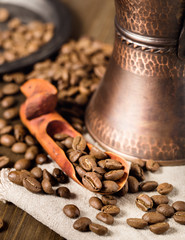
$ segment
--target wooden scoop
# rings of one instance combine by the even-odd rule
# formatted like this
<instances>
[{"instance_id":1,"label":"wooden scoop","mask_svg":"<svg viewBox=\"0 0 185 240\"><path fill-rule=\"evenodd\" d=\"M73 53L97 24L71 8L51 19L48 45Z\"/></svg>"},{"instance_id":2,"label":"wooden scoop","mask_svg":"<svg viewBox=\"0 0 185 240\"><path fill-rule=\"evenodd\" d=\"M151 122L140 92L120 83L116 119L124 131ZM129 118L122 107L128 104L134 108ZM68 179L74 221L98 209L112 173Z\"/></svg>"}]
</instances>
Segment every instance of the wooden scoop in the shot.
<instances>
[{"instance_id":1,"label":"wooden scoop","mask_svg":"<svg viewBox=\"0 0 185 240\"><path fill-rule=\"evenodd\" d=\"M27 100L21 105L20 110L20 117L23 123L36 138L41 145L49 155L60 167L67 175L79 184L84 187L85 187L79 180L76 175L74 167L67 157L64 151L57 145L53 139L54 134L59 133L65 133L72 137L81 136L81 134L74 129L64 118L55 111L55 107L57 103L57 91L55 87L46 80L38 79L31 79L21 86L21 90L23 94L27 97ZM116 181L119 187L118 191L123 187L127 180L129 172L129 167L127 162L122 158L115 154L110 152L105 152L109 157L118 161L123 165L124 171L124 176L118 181ZM86 143L90 151L93 146L89 143ZM100 192L98 192L104 194L106 193Z\"/></svg>"}]
</instances>

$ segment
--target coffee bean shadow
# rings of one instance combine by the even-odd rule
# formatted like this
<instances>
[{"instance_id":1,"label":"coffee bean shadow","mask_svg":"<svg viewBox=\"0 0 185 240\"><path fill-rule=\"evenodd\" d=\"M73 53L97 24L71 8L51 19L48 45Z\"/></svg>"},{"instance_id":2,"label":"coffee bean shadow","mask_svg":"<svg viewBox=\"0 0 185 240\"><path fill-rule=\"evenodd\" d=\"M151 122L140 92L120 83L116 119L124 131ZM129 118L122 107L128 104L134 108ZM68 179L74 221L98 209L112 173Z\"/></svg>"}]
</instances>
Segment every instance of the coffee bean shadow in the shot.
<instances>
[{"instance_id":1,"label":"coffee bean shadow","mask_svg":"<svg viewBox=\"0 0 185 240\"><path fill-rule=\"evenodd\" d=\"M172 191L172 193L171 191L168 195L168 197L174 197L178 195L179 191L175 186Z\"/></svg>"},{"instance_id":2,"label":"coffee bean shadow","mask_svg":"<svg viewBox=\"0 0 185 240\"><path fill-rule=\"evenodd\" d=\"M78 196L74 193L71 193L70 195L70 199L74 199Z\"/></svg>"},{"instance_id":3,"label":"coffee bean shadow","mask_svg":"<svg viewBox=\"0 0 185 240\"><path fill-rule=\"evenodd\" d=\"M170 227L166 233L164 235L168 236L173 234L177 232L177 230L175 228L171 227Z\"/></svg>"},{"instance_id":4,"label":"coffee bean shadow","mask_svg":"<svg viewBox=\"0 0 185 240\"><path fill-rule=\"evenodd\" d=\"M3 221L3 227L4 228L0 229L0 233L6 231L8 228L8 223L5 221Z\"/></svg>"}]
</instances>

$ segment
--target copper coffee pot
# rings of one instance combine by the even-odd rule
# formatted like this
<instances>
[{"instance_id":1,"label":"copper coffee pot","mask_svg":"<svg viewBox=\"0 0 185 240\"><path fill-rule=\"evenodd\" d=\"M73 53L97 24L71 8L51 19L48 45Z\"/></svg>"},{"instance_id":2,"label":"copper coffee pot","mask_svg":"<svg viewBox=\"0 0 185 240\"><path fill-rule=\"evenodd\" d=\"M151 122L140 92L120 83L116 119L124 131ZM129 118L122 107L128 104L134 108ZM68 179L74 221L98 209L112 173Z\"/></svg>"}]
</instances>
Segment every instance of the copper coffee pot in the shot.
<instances>
[{"instance_id":1,"label":"copper coffee pot","mask_svg":"<svg viewBox=\"0 0 185 240\"><path fill-rule=\"evenodd\" d=\"M146 159L153 159L159 162L163 165L176 165L185 164L185 54L185 0L115 0L116 9L115 28L115 40L113 53L106 73L100 84L99 88L93 96L86 111L86 125L92 137L100 143L105 148L120 153L129 160L133 161L139 158Z\"/></svg>"}]
</instances>

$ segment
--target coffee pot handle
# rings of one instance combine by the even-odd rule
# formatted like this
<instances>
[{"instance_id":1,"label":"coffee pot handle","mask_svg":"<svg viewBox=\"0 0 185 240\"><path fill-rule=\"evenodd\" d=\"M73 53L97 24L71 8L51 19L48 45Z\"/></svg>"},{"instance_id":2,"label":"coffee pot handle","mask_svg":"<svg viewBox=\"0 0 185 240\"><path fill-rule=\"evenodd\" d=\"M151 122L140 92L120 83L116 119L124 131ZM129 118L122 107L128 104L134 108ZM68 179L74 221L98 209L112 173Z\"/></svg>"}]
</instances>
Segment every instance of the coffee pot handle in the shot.
<instances>
[{"instance_id":1,"label":"coffee pot handle","mask_svg":"<svg viewBox=\"0 0 185 240\"><path fill-rule=\"evenodd\" d=\"M178 56L181 60L185 60L185 18L184 21L183 26L182 28L179 39L178 48Z\"/></svg>"}]
</instances>

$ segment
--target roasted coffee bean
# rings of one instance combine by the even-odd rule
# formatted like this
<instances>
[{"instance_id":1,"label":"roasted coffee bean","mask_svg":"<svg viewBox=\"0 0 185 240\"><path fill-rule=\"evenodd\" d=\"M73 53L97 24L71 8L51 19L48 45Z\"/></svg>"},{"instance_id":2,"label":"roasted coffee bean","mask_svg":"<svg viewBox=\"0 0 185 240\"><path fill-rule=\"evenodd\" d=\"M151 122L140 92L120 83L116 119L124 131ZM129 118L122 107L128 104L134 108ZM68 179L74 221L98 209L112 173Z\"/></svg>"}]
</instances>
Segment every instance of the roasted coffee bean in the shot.
<instances>
[{"instance_id":1,"label":"roasted coffee bean","mask_svg":"<svg viewBox=\"0 0 185 240\"><path fill-rule=\"evenodd\" d=\"M102 160L98 162L98 165L103 168L106 168L110 170L118 170L122 168L123 168L122 164L119 162L113 159L104 159L106 160Z\"/></svg>"},{"instance_id":2,"label":"roasted coffee bean","mask_svg":"<svg viewBox=\"0 0 185 240\"><path fill-rule=\"evenodd\" d=\"M81 157L82 154L83 153L77 150L74 150L68 154L68 157L70 161L74 163L75 162Z\"/></svg>"},{"instance_id":3,"label":"roasted coffee bean","mask_svg":"<svg viewBox=\"0 0 185 240\"><path fill-rule=\"evenodd\" d=\"M30 177L27 177L23 179L23 186L28 190L34 193L39 193L43 190L42 189L40 182L38 181L34 178Z\"/></svg>"},{"instance_id":4,"label":"roasted coffee bean","mask_svg":"<svg viewBox=\"0 0 185 240\"><path fill-rule=\"evenodd\" d=\"M21 142L17 142L13 144L12 149L11 147L12 152L17 153L21 153L19 154L24 153L25 153L27 149L27 145L25 143Z\"/></svg>"},{"instance_id":5,"label":"roasted coffee bean","mask_svg":"<svg viewBox=\"0 0 185 240\"><path fill-rule=\"evenodd\" d=\"M133 161L135 162L133 163L137 164L142 168L144 168L146 164L146 162L141 159L137 159Z\"/></svg>"},{"instance_id":6,"label":"roasted coffee bean","mask_svg":"<svg viewBox=\"0 0 185 240\"><path fill-rule=\"evenodd\" d=\"M6 126L1 129L0 130L0 135L8 134L12 132L13 128L11 125L7 125L9 126Z\"/></svg>"},{"instance_id":7,"label":"roasted coffee bean","mask_svg":"<svg viewBox=\"0 0 185 240\"><path fill-rule=\"evenodd\" d=\"M143 211L147 211L153 207L153 201L148 195L144 194L140 194L136 199L136 206Z\"/></svg>"},{"instance_id":8,"label":"roasted coffee bean","mask_svg":"<svg viewBox=\"0 0 185 240\"><path fill-rule=\"evenodd\" d=\"M14 136L7 134L6 134L2 136L1 137L0 141L2 145L6 147L10 147L15 143L15 139Z\"/></svg>"},{"instance_id":9,"label":"roasted coffee bean","mask_svg":"<svg viewBox=\"0 0 185 240\"><path fill-rule=\"evenodd\" d=\"M103 208L103 204L101 200L102 199L100 199L97 197L91 197L89 200L89 204L94 208L98 210L101 210L102 206Z\"/></svg>"},{"instance_id":10,"label":"roasted coffee bean","mask_svg":"<svg viewBox=\"0 0 185 240\"><path fill-rule=\"evenodd\" d=\"M31 167L31 162L29 160L25 159L21 159L19 160L14 164L14 168L17 170L28 169Z\"/></svg>"},{"instance_id":11,"label":"roasted coffee bean","mask_svg":"<svg viewBox=\"0 0 185 240\"><path fill-rule=\"evenodd\" d=\"M148 171L155 172L159 169L160 166L159 165L156 161L152 160L148 160L147 162L146 160L146 168Z\"/></svg>"},{"instance_id":12,"label":"roasted coffee bean","mask_svg":"<svg viewBox=\"0 0 185 240\"><path fill-rule=\"evenodd\" d=\"M67 204L69 205L65 205L63 209L64 214L70 218L76 218L80 216L80 211L77 206L76 206L72 204Z\"/></svg>"},{"instance_id":13,"label":"roasted coffee bean","mask_svg":"<svg viewBox=\"0 0 185 240\"><path fill-rule=\"evenodd\" d=\"M157 206L161 204L168 204L169 200L167 196L163 195L155 195L151 196L151 197L153 201L155 206Z\"/></svg>"},{"instance_id":14,"label":"roasted coffee bean","mask_svg":"<svg viewBox=\"0 0 185 240\"><path fill-rule=\"evenodd\" d=\"M185 211L185 202L183 201L178 201L174 202L172 206L175 210L176 211Z\"/></svg>"},{"instance_id":15,"label":"roasted coffee bean","mask_svg":"<svg viewBox=\"0 0 185 240\"><path fill-rule=\"evenodd\" d=\"M90 230L98 235L103 236L101 235L105 235L108 231L109 230L105 227L101 225L93 223L90 223L89 226Z\"/></svg>"},{"instance_id":16,"label":"roasted coffee bean","mask_svg":"<svg viewBox=\"0 0 185 240\"><path fill-rule=\"evenodd\" d=\"M143 219L147 222L149 223L147 224L153 224L165 221L165 216L163 214L156 212L148 212L146 213L142 216L142 220Z\"/></svg>"},{"instance_id":17,"label":"roasted coffee bean","mask_svg":"<svg viewBox=\"0 0 185 240\"><path fill-rule=\"evenodd\" d=\"M91 191L100 191L102 187L102 184L100 180L97 176L96 173L92 172L87 172L82 179L82 181L85 187Z\"/></svg>"},{"instance_id":18,"label":"roasted coffee bean","mask_svg":"<svg viewBox=\"0 0 185 240\"><path fill-rule=\"evenodd\" d=\"M111 215L107 213L101 212L97 214L96 217L97 219L107 224L112 225L114 223L114 219L112 215Z\"/></svg>"},{"instance_id":19,"label":"roasted coffee bean","mask_svg":"<svg viewBox=\"0 0 185 240\"><path fill-rule=\"evenodd\" d=\"M8 166L10 162L10 159L6 156L0 156L0 169L4 168Z\"/></svg>"},{"instance_id":20,"label":"roasted coffee bean","mask_svg":"<svg viewBox=\"0 0 185 240\"><path fill-rule=\"evenodd\" d=\"M71 196L70 190L66 187L59 187L56 191L57 195L64 198L70 198L70 194Z\"/></svg>"},{"instance_id":21,"label":"roasted coffee bean","mask_svg":"<svg viewBox=\"0 0 185 240\"><path fill-rule=\"evenodd\" d=\"M143 191L148 192L153 191L157 188L158 184L156 181L145 181L147 182L142 182L140 185L140 189Z\"/></svg>"},{"instance_id":22,"label":"roasted coffee bean","mask_svg":"<svg viewBox=\"0 0 185 240\"><path fill-rule=\"evenodd\" d=\"M76 170L80 177L83 178L86 173L87 173L82 167L78 166L76 166Z\"/></svg>"},{"instance_id":23,"label":"roasted coffee bean","mask_svg":"<svg viewBox=\"0 0 185 240\"><path fill-rule=\"evenodd\" d=\"M25 141L28 146L31 146L36 144L36 140L30 135L26 135L25 137Z\"/></svg>"},{"instance_id":24,"label":"roasted coffee bean","mask_svg":"<svg viewBox=\"0 0 185 240\"><path fill-rule=\"evenodd\" d=\"M79 163L82 168L87 171L91 171L93 168L97 166L96 162L94 157L90 155L85 155L79 158Z\"/></svg>"},{"instance_id":25,"label":"roasted coffee bean","mask_svg":"<svg viewBox=\"0 0 185 240\"><path fill-rule=\"evenodd\" d=\"M30 160L34 160L36 157L38 153L38 147L33 145L29 147L28 147L26 151L24 156L26 160L27 159Z\"/></svg>"},{"instance_id":26,"label":"roasted coffee bean","mask_svg":"<svg viewBox=\"0 0 185 240\"><path fill-rule=\"evenodd\" d=\"M54 191L50 182L48 179L43 179L41 183L41 185L45 193L50 194L54 194Z\"/></svg>"},{"instance_id":27,"label":"roasted coffee bean","mask_svg":"<svg viewBox=\"0 0 185 240\"><path fill-rule=\"evenodd\" d=\"M3 99L1 102L1 106L4 108L9 108L13 106L16 102L15 98L12 96L8 96L4 98Z\"/></svg>"},{"instance_id":28,"label":"roasted coffee bean","mask_svg":"<svg viewBox=\"0 0 185 240\"><path fill-rule=\"evenodd\" d=\"M53 138L56 140L61 141L67 138L68 136L69 138L69 135L64 133L58 133L54 134Z\"/></svg>"},{"instance_id":29,"label":"roasted coffee bean","mask_svg":"<svg viewBox=\"0 0 185 240\"><path fill-rule=\"evenodd\" d=\"M107 213L113 216L115 216L119 214L120 212L120 208L115 205L107 205L103 207L102 207L101 211L105 213Z\"/></svg>"},{"instance_id":30,"label":"roasted coffee bean","mask_svg":"<svg viewBox=\"0 0 185 240\"><path fill-rule=\"evenodd\" d=\"M111 194L117 192L119 188L119 185L115 182L110 180L106 180L102 182L102 192Z\"/></svg>"},{"instance_id":31,"label":"roasted coffee bean","mask_svg":"<svg viewBox=\"0 0 185 240\"><path fill-rule=\"evenodd\" d=\"M128 192L128 181L126 181L126 182L122 189L117 192L116 195L120 197L125 196Z\"/></svg>"},{"instance_id":32,"label":"roasted coffee bean","mask_svg":"<svg viewBox=\"0 0 185 240\"><path fill-rule=\"evenodd\" d=\"M34 175L33 176L37 179L41 179L43 174L42 169L38 167L34 167L30 172L32 172L30 173Z\"/></svg>"},{"instance_id":33,"label":"roasted coffee bean","mask_svg":"<svg viewBox=\"0 0 185 240\"><path fill-rule=\"evenodd\" d=\"M75 229L81 232L85 232L89 231L89 225L91 222L92 221L88 218L86 217L82 217L78 219L74 222L73 227Z\"/></svg>"},{"instance_id":34,"label":"roasted coffee bean","mask_svg":"<svg viewBox=\"0 0 185 240\"><path fill-rule=\"evenodd\" d=\"M0 8L0 23L6 22L8 19L10 15L9 11L5 8Z\"/></svg>"},{"instance_id":35,"label":"roasted coffee bean","mask_svg":"<svg viewBox=\"0 0 185 240\"><path fill-rule=\"evenodd\" d=\"M133 163L131 164L130 173L128 173L132 176L136 177L139 181L141 181L145 180L144 172L143 169L137 164Z\"/></svg>"},{"instance_id":36,"label":"roasted coffee bean","mask_svg":"<svg viewBox=\"0 0 185 240\"><path fill-rule=\"evenodd\" d=\"M6 125L7 127L7 121L4 119L0 118L0 130L4 128Z\"/></svg>"},{"instance_id":37,"label":"roasted coffee bean","mask_svg":"<svg viewBox=\"0 0 185 240\"><path fill-rule=\"evenodd\" d=\"M5 85L4 86L2 89L3 94L6 95L13 95L19 92L19 86L17 84L13 83L9 83Z\"/></svg>"},{"instance_id":38,"label":"roasted coffee bean","mask_svg":"<svg viewBox=\"0 0 185 240\"><path fill-rule=\"evenodd\" d=\"M26 132L25 128L21 125L20 124L16 124L14 127L14 135L16 139L16 141L21 142L25 141L24 140L24 137L26 133Z\"/></svg>"},{"instance_id":39,"label":"roasted coffee bean","mask_svg":"<svg viewBox=\"0 0 185 240\"><path fill-rule=\"evenodd\" d=\"M86 141L83 136L77 136L73 139L72 148L75 150L84 151L86 147L86 143L87 145Z\"/></svg>"},{"instance_id":40,"label":"roasted coffee bean","mask_svg":"<svg viewBox=\"0 0 185 240\"><path fill-rule=\"evenodd\" d=\"M128 179L128 189L130 193L137 193L139 190L139 184L138 180L134 177L133 176L129 176Z\"/></svg>"},{"instance_id":41,"label":"roasted coffee bean","mask_svg":"<svg viewBox=\"0 0 185 240\"><path fill-rule=\"evenodd\" d=\"M64 174L61 169L57 168L54 168L53 171L53 173L52 173L54 177L58 182L59 183L66 183L68 179L67 175Z\"/></svg>"},{"instance_id":42,"label":"roasted coffee bean","mask_svg":"<svg viewBox=\"0 0 185 240\"><path fill-rule=\"evenodd\" d=\"M11 171L10 173L9 171L8 178L9 180L14 183L21 186L23 185L21 174L21 172L19 171Z\"/></svg>"},{"instance_id":43,"label":"roasted coffee bean","mask_svg":"<svg viewBox=\"0 0 185 240\"><path fill-rule=\"evenodd\" d=\"M128 218L127 220L127 224L132 227L138 229L144 229L147 225L148 227L148 222L145 221L145 220L138 218Z\"/></svg>"},{"instance_id":44,"label":"roasted coffee bean","mask_svg":"<svg viewBox=\"0 0 185 240\"><path fill-rule=\"evenodd\" d=\"M30 171L23 169L20 171L22 182L24 178L30 177L35 178L35 177Z\"/></svg>"},{"instance_id":45,"label":"roasted coffee bean","mask_svg":"<svg viewBox=\"0 0 185 240\"><path fill-rule=\"evenodd\" d=\"M54 176L49 173L45 168L43 171L43 179L46 179L50 181L48 182L50 182L52 186L56 185L57 181Z\"/></svg>"},{"instance_id":46,"label":"roasted coffee bean","mask_svg":"<svg viewBox=\"0 0 185 240\"><path fill-rule=\"evenodd\" d=\"M37 164L40 164L41 165L48 162L48 158L46 154L44 153L40 153L42 154L38 154L36 157L36 160L35 160Z\"/></svg>"},{"instance_id":47,"label":"roasted coffee bean","mask_svg":"<svg viewBox=\"0 0 185 240\"><path fill-rule=\"evenodd\" d=\"M116 205L117 204L117 200L114 196L110 195L104 195L104 197L103 195L101 199L104 205Z\"/></svg>"},{"instance_id":48,"label":"roasted coffee bean","mask_svg":"<svg viewBox=\"0 0 185 240\"><path fill-rule=\"evenodd\" d=\"M171 184L165 183L161 183L163 184L158 185L157 189L158 193L163 194L161 195L165 195L169 193L173 190L173 186Z\"/></svg>"},{"instance_id":49,"label":"roasted coffee bean","mask_svg":"<svg viewBox=\"0 0 185 240\"><path fill-rule=\"evenodd\" d=\"M67 149L72 148L73 138L71 137L67 137L66 139L61 142L61 143L65 145L65 147L69 148Z\"/></svg>"},{"instance_id":50,"label":"roasted coffee bean","mask_svg":"<svg viewBox=\"0 0 185 240\"><path fill-rule=\"evenodd\" d=\"M157 212L158 212L162 214L166 217L168 218L173 216L175 211L174 212L174 208L167 204L161 204L156 208Z\"/></svg>"},{"instance_id":51,"label":"roasted coffee bean","mask_svg":"<svg viewBox=\"0 0 185 240\"><path fill-rule=\"evenodd\" d=\"M173 217L176 222L180 224L185 225L185 211L177 211L174 215Z\"/></svg>"},{"instance_id":52,"label":"roasted coffee bean","mask_svg":"<svg viewBox=\"0 0 185 240\"><path fill-rule=\"evenodd\" d=\"M10 108L4 111L3 116L6 120L11 120L17 117L19 113L19 111L18 107L12 107L14 108Z\"/></svg>"},{"instance_id":53,"label":"roasted coffee bean","mask_svg":"<svg viewBox=\"0 0 185 240\"><path fill-rule=\"evenodd\" d=\"M102 176L106 173L105 169L104 169L100 167L94 167L93 169L93 173L94 171L97 175L98 174Z\"/></svg>"},{"instance_id":54,"label":"roasted coffee bean","mask_svg":"<svg viewBox=\"0 0 185 240\"><path fill-rule=\"evenodd\" d=\"M102 160L107 158L108 157L106 153L98 149L98 148L94 146L91 148L90 155L92 155L97 159Z\"/></svg>"},{"instance_id":55,"label":"roasted coffee bean","mask_svg":"<svg viewBox=\"0 0 185 240\"><path fill-rule=\"evenodd\" d=\"M149 226L150 231L156 234L162 234L166 232L169 228L170 227L168 223L166 222L161 222L159 223L153 224Z\"/></svg>"},{"instance_id":56,"label":"roasted coffee bean","mask_svg":"<svg viewBox=\"0 0 185 240\"><path fill-rule=\"evenodd\" d=\"M124 170L112 170L104 174L104 178L107 180L111 180L116 181L122 178L124 174Z\"/></svg>"}]
</instances>

